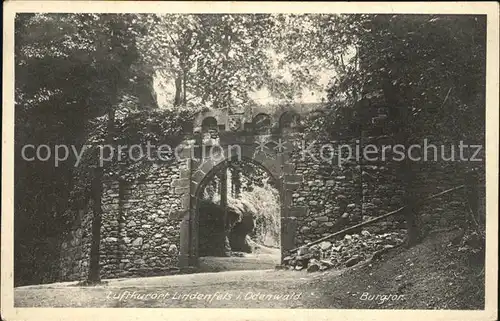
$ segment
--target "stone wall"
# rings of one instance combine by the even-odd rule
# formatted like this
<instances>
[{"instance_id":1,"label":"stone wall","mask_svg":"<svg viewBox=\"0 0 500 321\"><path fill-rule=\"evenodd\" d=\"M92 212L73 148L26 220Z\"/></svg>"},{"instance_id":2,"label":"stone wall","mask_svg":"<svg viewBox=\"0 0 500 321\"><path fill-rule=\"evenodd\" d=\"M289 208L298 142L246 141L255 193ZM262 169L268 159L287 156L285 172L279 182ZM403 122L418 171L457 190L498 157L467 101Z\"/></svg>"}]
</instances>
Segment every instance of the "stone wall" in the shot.
<instances>
[{"instance_id":1,"label":"stone wall","mask_svg":"<svg viewBox=\"0 0 500 321\"><path fill-rule=\"evenodd\" d=\"M151 275L170 272L177 267L179 243L179 221L173 217L180 209L180 200L174 187L174 181L179 178L179 172L182 165L180 162L171 164L153 164L153 168L146 177L129 182L125 181L118 181L108 182L105 186L103 198L103 212L101 235L101 276L105 278L120 277L139 275Z\"/></svg>"},{"instance_id":2,"label":"stone wall","mask_svg":"<svg viewBox=\"0 0 500 321\"><path fill-rule=\"evenodd\" d=\"M353 162L339 166L335 160L337 156L331 153L341 143L334 141L312 142L306 139L304 145L292 153L291 162L295 164L296 175L303 175L303 181L299 188L292 193L292 206L304 206L308 208L306 216L295 217L296 227L295 246L313 241L336 231L349 221L360 217L361 211L361 191L359 182L360 176L360 168ZM321 148L330 144L333 148ZM309 151L304 154L304 146Z\"/></svg>"},{"instance_id":3,"label":"stone wall","mask_svg":"<svg viewBox=\"0 0 500 321\"><path fill-rule=\"evenodd\" d=\"M389 137L367 137L360 142L357 138L311 143L313 141L298 135L285 137L289 143L306 143L291 152L282 167L286 169L284 186L294 186L294 189L285 189L283 203L290 208L282 232L285 238L292 238L295 247L305 244L354 224L360 223L404 206L404 186L399 173L401 162L393 161L363 161L355 159L339 164L337 152L340 145L350 145L352 150L369 143L379 146L395 144ZM214 165L202 166L192 173L187 161L180 161L170 164L153 164L147 176L130 181L111 181L106 183L103 196L103 211L101 238L101 277L106 278L166 274L179 268L182 217L178 214L186 211L185 197L196 190L188 184L192 178L202 179ZM92 212L90 207L77 212L79 218L74 227L63 243L61 266L61 279L66 280L82 279L87 276L90 247L90 229ZM464 183L456 164L429 162L413 164L412 172L416 174L412 188L417 200ZM468 206L462 190L441 197L417 210L426 229L449 226L467 218ZM404 229L404 220L400 215L367 227L370 232L380 232ZM189 247L196 242L185 239ZM343 157L347 160L346 150L343 150ZM307 148L308 152L304 153L302 148ZM387 160L393 155L387 154ZM276 168L268 164L268 168Z\"/></svg>"},{"instance_id":4,"label":"stone wall","mask_svg":"<svg viewBox=\"0 0 500 321\"><path fill-rule=\"evenodd\" d=\"M379 147L396 144L393 140L385 136L364 138L361 142L356 139L317 142L311 146L308 142L304 146L308 148L308 153L294 152L292 158L297 174L303 175L304 179L299 188L293 192L293 206L307 206L308 210L306 215L293 218L295 229L295 246L297 247L352 225L363 222L405 206L404 195L404 183L400 173L402 162L391 160L394 155L387 151L386 160L363 161L354 159L339 165L338 155L334 155L333 162L328 160L328 150L338 150L339 145L349 145L354 152L357 144L362 149L368 143ZM415 174L411 188L416 200L419 200L465 183L456 163L428 161L412 163L412 170ZM446 227L463 222L469 214L467 200L462 189L440 197L416 209L425 230ZM367 231L379 233L405 229L405 222L402 215L397 215L366 227ZM334 148L320 147L328 145Z\"/></svg>"},{"instance_id":5,"label":"stone wall","mask_svg":"<svg viewBox=\"0 0 500 321\"><path fill-rule=\"evenodd\" d=\"M59 278L61 281L85 279L88 274L88 268L90 255L91 239L92 235L91 230L93 212L92 211L92 203L90 200L83 209L75 210L70 211L72 216L76 218L74 223L69 232L63 238L61 245L61 259L59 263Z\"/></svg>"},{"instance_id":6,"label":"stone wall","mask_svg":"<svg viewBox=\"0 0 500 321\"><path fill-rule=\"evenodd\" d=\"M130 181L105 181L102 202L103 209L100 252L101 278L108 278L162 274L168 273L177 268L180 233L180 221L174 217L179 212L181 204L174 185L179 176L180 169L185 165L181 162L170 164L153 164L147 176L143 178ZM62 244L61 258L60 263L62 280L79 280L87 278L91 241L91 228L92 216L91 203L87 209L77 211L78 217L73 227Z\"/></svg>"}]
</instances>

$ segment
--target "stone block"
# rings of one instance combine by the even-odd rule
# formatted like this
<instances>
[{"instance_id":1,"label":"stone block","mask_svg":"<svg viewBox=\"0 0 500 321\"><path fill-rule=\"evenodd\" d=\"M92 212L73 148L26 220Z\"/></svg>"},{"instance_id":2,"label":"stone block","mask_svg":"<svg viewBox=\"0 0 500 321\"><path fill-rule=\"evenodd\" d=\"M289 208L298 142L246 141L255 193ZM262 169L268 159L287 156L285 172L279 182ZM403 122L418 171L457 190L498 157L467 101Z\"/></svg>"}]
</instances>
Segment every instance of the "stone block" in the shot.
<instances>
[{"instance_id":1,"label":"stone block","mask_svg":"<svg viewBox=\"0 0 500 321\"><path fill-rule=\"evenodd\" d=\"M143 259L135 259L133 263L136 264L140 265L144 265L145 264L145 260Z\"/></svg>"},{"instance_id":2,"label":"stone block","mask_svg":"<svg viewBox=\"0 0 500 321\"><path fill-rule=\"evenodd\" d=\"M177 187L174 189L174 193L178 195L186 194L189 193L189 187Z\"/></svg>"},{"instance_id":3,"label":"stone block","mask_svg":"<svg viewBox=\"0 0 500 321\"><path fill-rule=\"evenodd\" d=\"M298 183L292 182L294 183L285 182L285 189L289 191L293 191L299 189L299 188L301 184L302 183Z\"/></svg>"},{"instance_id":4,"label":"stone block","mask_svg":"<svg viewBox=\"0 0 500 321\"><path fill-rule=\"evenodd\" d=\"M294 173L295 171L295 165L290 163L286 163L288 164L284 164L282 169L284 174L285 174L289 175Z\"/></svg>"},{"instance_id":5,"label":"stone block","mask_svg":"<svg viewBox=\"0 0 500 321\"><path fill-rule=\"evenodd\" d=\"M304 206L298 206L294 207L291 207L288 211L288 216L293 217L303 217L307 216L308 212L308 208Z\"/></svg>"},{"instance_id":6,"label":"stone block","mask_svg":"<svg viewBox=\"0 0 500 321\"><path fill-rule=\"evenodd\" d=\"M189 209L185 209L187 210L179 210L171 213L171 219L179 221L179 220L183 220L183 218L187 215L189 215Z\"/></svg>"},{"instance_id":7,"label":"stone block","mask_svg":"<svg viewBox=\"0 0 500 321\"><path fill-rule=\"evenodd\" d=\"M191 171L188 169L182 169L184 170L180 170L180 179L189 179L190 177Z\"/></svg>"},{"instance_id":8,"label":"stone block","mask_svg":"<svg viewBox=\"0 0 500 321\"><path fill-rule=\"evenodd\" d=\"M191 203L191 195L187 194L185 194L181 196L181 206L182 210L189 210Z\"/></svg>"},{"instance_id":9,"label":"stone block","mask_svg":"<svg viewBox=\"0 0 500 321\"><path fill-rule=\"evenodd\" d=\"M203 172L203 176L207 173L214 167L214 163L213 160L209 159L203 163L199 169L199 172L200 170L202 174ZM194 178L194 174L192 177Z\"/></svg>"},{"instance_id":10,"label":"stone block","mask_svg":"<svg viewBox=\"0 0 500 321\"><path fill-rule=\"evenodd\" d=\"M180 179L176 179L172 182L172 186L175 188L189 188L189 184L190 180L186 178L182 178Z\"/></svg>"},{"instance_id":11,"label":"stone block","mask_svg":"<svg viewBox=\"0 0 500 321\"><path fill-rule=\"evenodd\" d=\"M301 233L308 233L311 229L311 228L307 226L303 226L300 230Z\"/></svg>"},{"instance_id":12,"label":"stone block","mask_svg":"<svg viewBox=\"0 0 500 321\"><path fill-rule=\"evenodd\" d=\"M178 251L178 249L176 245L175 244L171 244L169 247L168 252L172 254L176 254Z\"/></svg>"},{"instance_id":13,"label":"stone block","mask_svg":"<svg viewBox=\"0 0 500 321\"><path fill-rule=\"evenodd\" d=\"M190 194L194 197L196 197L196 194L195 196L198 187L198 183L200 182L191 181L190 184Z\"/></svg>"},{"instance_id":14,"label":"stone block","mask_svg":"<svg viewBox=\"0 0 500 321\"><path fill-rule=\"evenodd\" d=\"M191 181L194 182L199 183L205 177L206 173L200 170L196 170L192 175L191 177ZM177 186L180 187L187 187L188 185L184 186Z\"/></svg>"},{"instance_id":15,"label":"stone block","mask_svg":"<svg viewBox=\"0 0 500 321\"><path fill-rule=\"evenodd\" d=\"M328 241L324 241L320 243L319 246L320 247L322 251L326 251L330 249L332 247L332 243Z\"/></svg>"},{"instance_id":16,"label":"stone block","mask_svg":"<svg viewBox=\"0 0 500 321\"><path fill-rule=\"evenodd\" d=\"M296 174L287 174L289 175L284 175L284 181L287 183L291 183L298 184L302 183L304 179L302 175Z\"/></svg>"}]
</instances>

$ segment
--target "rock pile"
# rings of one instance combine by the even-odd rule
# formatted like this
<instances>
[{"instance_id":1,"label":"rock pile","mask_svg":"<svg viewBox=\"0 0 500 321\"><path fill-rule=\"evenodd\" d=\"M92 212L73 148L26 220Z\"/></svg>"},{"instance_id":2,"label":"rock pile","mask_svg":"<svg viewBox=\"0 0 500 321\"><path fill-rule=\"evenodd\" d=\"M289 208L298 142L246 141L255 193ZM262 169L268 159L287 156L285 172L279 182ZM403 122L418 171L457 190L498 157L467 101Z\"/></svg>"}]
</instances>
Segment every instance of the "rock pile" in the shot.
<instances>
[{"instance_id":1,"label":"rock pile","mask_svg":"<svg viewBox=\"0 0 500 321\"><path fill-rule=\"evenodd\" d=\"M365 230L358 234L345 235L343 239L335 241L324 241L318 244L307 247L305 246L300 248L295 252L283 259L283 264L286 268L294 270L301 270L305 269L309 272L323 271L327 269L334 268L350 267L369 258L376 252L385 249L392 248L402 243L406 234L404 230L381 234L373 234Z\"/></svg>"}]
</instances>

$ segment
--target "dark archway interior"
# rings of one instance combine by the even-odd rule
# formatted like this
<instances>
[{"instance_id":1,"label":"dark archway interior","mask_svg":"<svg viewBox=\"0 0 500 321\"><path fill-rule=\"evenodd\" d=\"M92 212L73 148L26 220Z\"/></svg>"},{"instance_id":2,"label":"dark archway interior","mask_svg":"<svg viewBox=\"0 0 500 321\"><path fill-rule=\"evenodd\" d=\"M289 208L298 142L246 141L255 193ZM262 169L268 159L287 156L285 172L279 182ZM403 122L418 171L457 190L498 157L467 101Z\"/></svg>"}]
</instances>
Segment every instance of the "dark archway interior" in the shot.
<instances>
[{"instance_id":1,"label":"dark archway interior","mask_svg":"<svg viewBox=\"0 0 500 321\"><path fill-rule=\"evenodd\" d=\"M213 256L244 256L248 254L267 252L273 252L280 256L281 220L279 193L275 181L271 175L259 165L249 160L232 160L219 165L210 172L201 184L198 205L198 252L200 257Z\"/></svg>"}]
</instances>

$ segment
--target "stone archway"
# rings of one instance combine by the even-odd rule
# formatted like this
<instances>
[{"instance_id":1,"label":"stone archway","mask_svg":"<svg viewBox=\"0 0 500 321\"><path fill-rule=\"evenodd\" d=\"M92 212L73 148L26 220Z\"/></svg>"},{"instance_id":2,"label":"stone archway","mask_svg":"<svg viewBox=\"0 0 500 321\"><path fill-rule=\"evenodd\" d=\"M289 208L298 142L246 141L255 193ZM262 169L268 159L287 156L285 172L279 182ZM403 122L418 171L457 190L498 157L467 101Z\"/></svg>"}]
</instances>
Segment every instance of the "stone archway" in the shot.
<instances>
[{"instance_id":1,"label":"stone archway","mask_svg":"<svg viewBox=\"0 0 500 321\"><path fill-rule=\"evenodd\" d=\"M196 267L198 263L198 205L200 201L200 188L215 169L234 158L245 159L257 165L266 171L276 182L280 197L281 219L281 249L282 257L286 256L288 250L292 249L295 245L296 217L306 215L307 207L292 207L292 194L297 189L303 181L302 175L295 174L295 165L289 162L293 148L278 145L284 140L280 132L271 130L271 134L262 134L254 132L244 131L245 118L235 122L243 126L226 130L234 119L232 115L211 113L198 121L200 125L205 117L212 117L216 119L220 130L216 140L212 134L208 142L204 142L204 133L197 132L195 127L195 139L185 145L184 152L187 167L182 171L176 187L185 192L181 196L184 209L179 217L181 221L179 267L183 268ZM218 150L214 158L214 153L207 153L207 149ZM275 123L279 123L279 115L274 117Z\"/></svg>"},{"instance_id":2,"label":"stone archway","mask_svg":"<svg viewBox=\"0 0 500 321\"><path fill-rule=\"evenodd\" d=\"M248 171L251 167L254 174L256 170L269 178L273 187L279 193L278 202L281 206L282 191L280 178L271 173L268 169L260 163L252 159L244 157L232 157L220 162L211 169L199 183L193 199L192 208L191 225L190 230L192 234L191 241L193 244L193 252L191 256L197 257L206 256L220 256L223 252L224 237L222 233L223 228L222 217L217 215L213 215L214 211L219 207L229 209L229 203L228 183L227 178L228 170L234 162L240 162L246 165L247 172L242 174L245 178L253 173ZM238 227L242 230L248 230L240 224L233 226L236 213L228 210L226 222L232 231L227 240L227 246L230 246L231 250L236 246L236 251L246 251L241 249L249 244L244 241L244 235L236 233L234 235L232 227ZM207 201L204 194L205 188L211 183L213 179L217 179L217 204ZM282 209L279 205L278 214L279 225L281 225L281 213ZM210 238L205 237L207 230L214 234ZM279 237L278 246L281 242L281 231L279 228L278 233ZM211 215L212 219L204 220L205 214ZM221 195L221 189L226 190L226 195ZM207 248L210 249L211 254L207 254ZM213 254L214 249L219 254ZM206 210L206 213L201 212L202 209ZM254 219L257 217L252 215ZM248 224L253 225L247 221Z\"/></svg>"}]
</instances>

